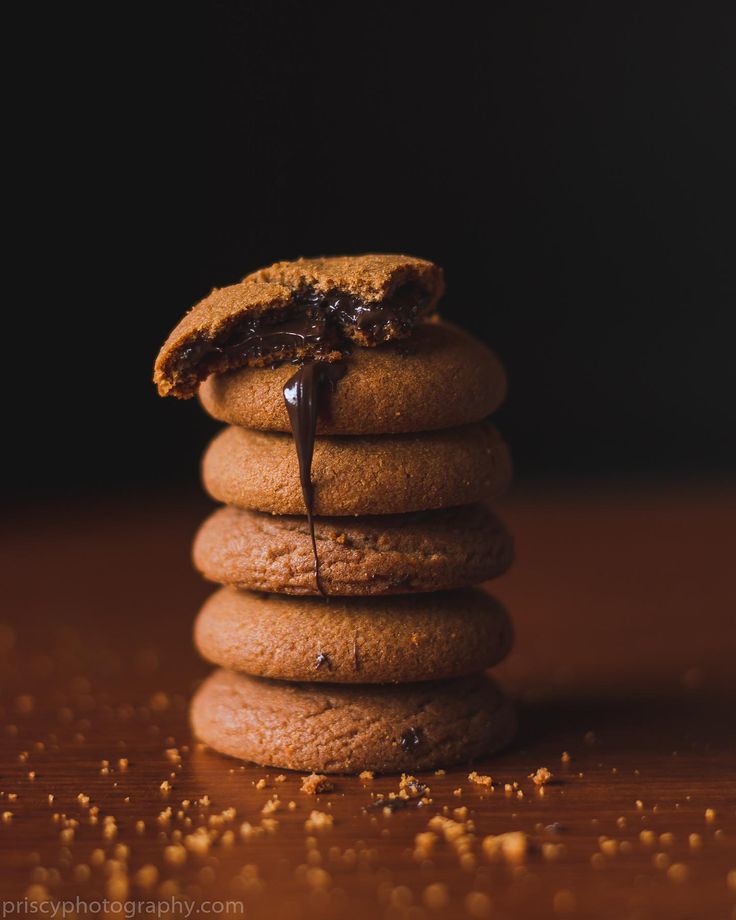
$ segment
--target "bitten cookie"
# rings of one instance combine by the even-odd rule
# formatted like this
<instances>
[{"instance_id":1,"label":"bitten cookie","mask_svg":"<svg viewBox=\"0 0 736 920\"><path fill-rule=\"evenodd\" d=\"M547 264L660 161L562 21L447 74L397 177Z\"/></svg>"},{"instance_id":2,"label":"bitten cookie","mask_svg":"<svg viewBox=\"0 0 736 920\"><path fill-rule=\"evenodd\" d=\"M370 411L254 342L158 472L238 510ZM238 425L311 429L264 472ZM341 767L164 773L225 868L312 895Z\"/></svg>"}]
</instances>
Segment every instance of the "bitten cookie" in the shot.
<instances>
[{"instance_id":1,"label":"bitten cookie","mask_svg":"<svg viewBox=\"0 0 736 920\"><path fill-rule=\"evenodd\" d=\"M423 681L465 676L495 665L505 657L512 645L512 628L506 611L494 598L479 589L387 598L333 599L299 598L257 594L224 587L208 599L195 622L195 644L202 656L214 664L251 675L286 680L326 683L379 683Z\"/></svg>"},{"instance_id":2,"label":"bitten cookie","mask_svg":"<svg viewBox=\"0 0 736 920\"><path fill-rule=\"evenodd\" d=\"M320 582L327 595L377 595L429 592L471 586L504 574L513 560L513 540L503 523L483 505L477 505L409 514L366 517L315 518L315 535L320 563ZM216 510L202 525L194 541L193 556L196 568L209 580L251 590L297 595L317 595L315 568L309 528L304 516L280 516L227 507Z\"/></svg>"},{"instance_id":3,"label":"bitten cookie","mask_svg":"<svg viewBox=\"0 0 736 920\"><path fill-rule=\"evenodd\" d=\"M393 514L470 504L495 498L507 488L511 475L511 463L507 448L495 428L485 423L432 432L402 435L320 438L316 440L312 470L315 495L314 514L323 515ZM205 489L213 498L229 505L279 514L303 514L305 510L299 476L297 455L291 435L280 433L264 433L231 426L219 434L211 443L203 457L202 472Z\"/></svg>"},{"instance_id":4,"label":"bitten cookie","mask_svg":"<svg viewBox=\"0 0 736 920\"><path fill-rule=\"evenodd\" d=\"M329 394L317 425L318 434L329 435L382 434L434 430L481 421L497 409L506 394L506 379L502 365L486 346L458 328L445 323L426 322L419 325L408 340L369 349L356 348L350 357L348 371ZM248 367L228 373L209 377L199 388L201 404L210 415L230 424L267 431L291 431L283 395L284 385L295 372L292 364L271 368Z\"/></svg>"},{"instance_id":5,"label":"bitten cookie","mask_svg":"<svg viewBox=\"0 0 736 920\"><path fill-rule=\"evenodd\" d=\"M220 670L205 680L192 701L190 713L193 732L202 741L219 752L266 766L324 773L355 773L365 770L387 773L431 769L480 758L504 746L512 739L516 724L513 710L495 683L481 675L454 680L404 685L324 685L273 681Z\"/></svg>"},{"instance_id":6,"label":"bitten cookie","mask_svg":"<svg viewBox=\"0 0 736 920\"><path fill-rule=\"evenodd\" d=\"M166 340L155 362L154 379L160 394L188 398L195 394L197 384L211 374L247 365L265 366L278 361L319 357L325 360L339 360L349 341L366 347L409 335L417 320L433 311L444 287L441 269L427 261L404 255L372 254L280 262L247 276L241 283L213 291L185 315Z\"/></svg>"}]
</instances>

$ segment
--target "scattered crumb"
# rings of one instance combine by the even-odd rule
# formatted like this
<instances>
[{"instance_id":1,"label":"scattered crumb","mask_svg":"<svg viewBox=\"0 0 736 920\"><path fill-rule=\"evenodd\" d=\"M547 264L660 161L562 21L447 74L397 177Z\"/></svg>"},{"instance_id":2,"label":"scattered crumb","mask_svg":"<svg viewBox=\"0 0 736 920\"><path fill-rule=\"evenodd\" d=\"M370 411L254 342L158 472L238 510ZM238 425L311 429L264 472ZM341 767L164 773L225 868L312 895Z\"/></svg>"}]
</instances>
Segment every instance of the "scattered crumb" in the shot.
<instances>
[{"instance_id":1,"label":"scattered crumb","mask_svg":"<svg viewBox=\"0 0 736 920\"><path fill-rule=\"evenodd\" d=\"M259 835L263 834L264 830L263 828L254 826L248 822L244 822L240 827L240 835L243 840L248 840Z\"/></svg>"},{"instance_id":2,"label":"scattered crumb","mask_svg":"<svg viewBox=\"0 0 736 920\"><path fill-rule=\"evenodd\" d=\"M164 861L169 865L173 867L181 867L187 862L187 849L181 844L174 844L164 848L163 855Z\"/></svg>"},{"instance_id":3,"label":"scattered crumb","mask_svg":"<svg viewBox=\"0 0 736 920\"><path fill-rule=\"evenodd\" d=\"M422 858L426 858L431 854L438 839L438 835L430 830L425 832L421 832L415 835L415 856Z\"/></svg>"},{"instance_id":4,"label":"scattered crumb","mask_svg":"<svg viewBox=\"0 0 736 920\"><path fill-rule=\"evenodd\" d=\"M151 864L146 864L138 870L134 877L135 884L145 891L152 889L156 884L158 880L159 874L157 867Z\"/></svg>"},{"instance_id":5,"label":"scattered crumb","mask_svg":"<svg viewBox=\"0 0 736 920\"><path fill-rule=\"evenodd\" d=\"M491 788L493 780L491 775L482 775L474 771L472 771L467 778L471 783Z\"/></svg>"},{"instance_id":6,"label":"scattered crumb","mask_svg":"<svg viewBox=\"0 0 736 920\"><path fill-rule=\"evenodd\" d=\"M303 778L300 792L313 795L330 792L334 790L334 785L328 780L327 776L313 773Z\"/></svg>"},{"instance_id":7,"label":"scattered crumb","mask_svg":"<svg viewBox=\"0 0 736 920\"><path fill-rule=\"evenodd\" d=\"M608 857L613 857L617 854L619 845L617 840L608 838L601 838L599 841L599 846L602 853Z\"/></svg>"},{"instance_id":8,"label":"scattered crumb","mask_svg":"<svg viewBox=\"0 0 736 920\"><path fill-rule=\"evenodd\" d=\"M716 813L715 809L711 808L707 808L705 811L705 819L707 823L713 823L716 817Z\"/></svg>"},{"instance_id":9,"label":"scattered crumb","mask_svg":"<svg viewBox=\"0 0 736 920\"><path fill-rule=\"evenodd\" d=\"M373 771L365 770L359 774L359 780L366 781L373 780L375 775Z\"/></svg>"},{"instance_id":10,"label":"scattered crumb","mask_svg":"<svg viewBox=\"0 0 736 920\"><path fill-rule=\"evenodd\" d=\"M546 784L551 779L553 775L547 767L540 767L533 773L528 775L536 786L540 787Z\"/></svg>"},{"instance_id":11,"label":"scattered crumb","mask_svg":"<svg viewBox=\"0 0 736 920\"><path fill-rule=\"evenodd\" d=\"M278 796L274 796L274 797L268 800L263 806L261 810L261 814L265 816L271 815L281 807L281 803Z\"/></svg>"},{"instance_id":12,"label":"scattered crumb","mask_svg":"<svg viewBox=\"0 0 736 920\"><path fill-rule=\"evenodd\" d=\"M674 863L667 869L667 876L670 881L677 883L683 883L687 881L690 873L688 867L682 863Z\"/></svg>"},{"instance_id":13,"label":"scattered crumb","mask_svg":"<svg viewBox=\"0 0 736 920\"><path fill-rule=\"evenodd\" d=\"M333 816L324 812L313 810L310 814L309 818L305 821L305 829L308 831L312 831L332 828L334 821Z\"/></svg>"},{"instance_id":14,"label":"scattered crumb","mask_svg":"<svg viewBox=\"0 0 736 920\"><path fill-rule=\"evenodd\" d=\"M448 906L450 900L447 886L443 883L437 883L429 884L424 890L422 898L426 907L432 910L440 910Z\"/></svg>"},{"instance_id":15,"label":"scattered crumb","mask_svg":"<svg viewBox=\"0 0 736 920\"><path fill-rule=\"evenodd\" d=\"M519 863L525 860L528 850L529 841L527 835L518 831L513 831L496 835L489 835L484 838L482 844L483 850L487 858L492 861L502 858L509 863Z\"/></svg>"},{"instance_id":16,"label":"scattered crumb","mask_svg":"<svg viewBox=\"0 0 736 920\"><path fill-rule=\"evenodd\" d=\"M266 788L266 779L264 778L260 778L255 784L255 788L258 790L262 790Z\"/></svg>"},{"instance_id":17,"label":"scattered crumb","mask_svg":"<svg viewBox=\"0 0 736 920\"><path fill-rule=\"evenodd\" d=\"M556 861L562 858L566 855L567 849L565 845L561 843L544 842L542 845L542 856L547 861Z\"/></svg>"}]
</instances>

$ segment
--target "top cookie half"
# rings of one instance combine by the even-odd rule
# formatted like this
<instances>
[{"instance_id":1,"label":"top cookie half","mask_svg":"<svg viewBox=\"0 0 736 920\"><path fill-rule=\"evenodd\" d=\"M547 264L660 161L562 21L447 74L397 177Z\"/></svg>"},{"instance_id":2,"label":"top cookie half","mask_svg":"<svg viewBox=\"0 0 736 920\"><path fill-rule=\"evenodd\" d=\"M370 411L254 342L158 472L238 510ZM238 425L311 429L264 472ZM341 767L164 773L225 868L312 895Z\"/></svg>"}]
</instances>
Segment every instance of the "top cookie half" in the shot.
<instances>
[{"instance_id":1,"label":"top cookie half","mask_svg":"<svg viewBox=\"0 0 736 920\"><path fill-rule=\"evenodd\" d=\"M188 398L195 394L198 383L209 375L244 366L263 366L287 360L320 358L329 361L341 358L349 342L366 347L408 336L418 319L433 312L445 286L441 269L429 261L403 255L371 254L280 262L246 276L240 283L213 291L186 314L166 340L155 362L154 379L160 394Z\"/></svg>"}]
</instances>

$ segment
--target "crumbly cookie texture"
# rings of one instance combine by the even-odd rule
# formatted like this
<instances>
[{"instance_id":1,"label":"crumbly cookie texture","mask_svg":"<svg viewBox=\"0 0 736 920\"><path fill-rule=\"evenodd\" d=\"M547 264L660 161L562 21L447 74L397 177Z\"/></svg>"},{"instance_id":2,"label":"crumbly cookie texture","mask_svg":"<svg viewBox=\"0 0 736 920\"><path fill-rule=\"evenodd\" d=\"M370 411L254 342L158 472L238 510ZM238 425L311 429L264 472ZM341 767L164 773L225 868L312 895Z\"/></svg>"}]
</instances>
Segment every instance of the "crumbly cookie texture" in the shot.
<instances>
[{"instance_id":1,"label":"crumbly cookie texture","mask_svg":"<svg viewBox=\"0 0 736 920\"><path fill-rule=\"evenodd\" d=\"M515 712L494 682L482 675L452 680L401 685L323 685L275 681L218 670L203 683L193 699L190 713L193 731L198 738L216 751L266 766L327 774L369 771L387 773L426 770L477 759L508 744L515 730Z\"/></svg>"},{"instance_id":2,"label":"crumbly cookie texture","mask_svg":"<svg viewBox=\"0 0 736 920\"><path fill-rule=\"evenodd\" d=\"M401 683L459 677L479 672L500 662L512 647L512 627L503 605L480 589L375 598L330 598L328 606L323 598L265 595L224 587L209 598L198 615L194 631L196 648L210 662L234 671L269 678L321 683Z\"/></svg>"},{"instance_id":3,"label":"crumbly cookie texture","mask_svg":"<svg viewBox=\"0 0 736 920\"><path fill-rule=\"evenodd\" d=\"M424 512L367 517L322 517L315 519L315 534L320 562L320 582L327 595L375 596L437 591L479 584L505 573L513 559L513 541L503 522L482 504ZM193 544L194 565L208 580L245 589L293 595L318 595L309 527L304 516L282 516L227 507L216 510L202 525Z\"/></svg>"},{"instance_id":4,"label":"crumbly cookie texture","mask_svg":"<svg viewBox=\"0 0 736 920\"><path fill-rule=\"evenodd\" d=\"M211 374L246 366L265 366L281 361L316 358L331 361L341 358L348 342L367 347L409 335L420 318L433 312L444 289L442 270L429 261L403 255L371 254L279 262L246 276L240 283L213 291L186 314L166 340L155 362L154 379L160 394L188 398L193 396L199 383Z\"/></svg>"},{"instance_id":5,"label":"crumbly cookie texture","mask_svg":"<svg viewBox=\"0 0 736 920\"><path fill-rule=\"evenodd\" d=\"M370 515L396 514L491 501L504 492L511 478L511 461L505 444L494 426L484 423L439 431L396 435L317 438L311 472L315 490L314 513L319 516ZM233 506L277 514L304 514L304 503L292 437L282 433L265 433L231 426L219 434L207 448L201 470L206 491L216 500Z\"/></svg>"},{"instance_id":6,"label":"crumbly cookie texture","mask_svg":"<svg viewBox=\"0 0 736 920\"><path fill-rule=\"evenodd\" d=\"M383 434L433 430L481 421L496 410L506 395L506 379L503 367L494 354L481 342L449 323L425 321L418 324L409 338L373 348L355 348L349 360L349 371L329 393L329 411L321 413L317 423L317 434L328 435ZM211 376L199 386L199 398L206 411L218 420L248 428L287 432L291 429L282 389L294 372L292 364L274 368L245 367L228 373Z\"/></svg>"}]
</instances>

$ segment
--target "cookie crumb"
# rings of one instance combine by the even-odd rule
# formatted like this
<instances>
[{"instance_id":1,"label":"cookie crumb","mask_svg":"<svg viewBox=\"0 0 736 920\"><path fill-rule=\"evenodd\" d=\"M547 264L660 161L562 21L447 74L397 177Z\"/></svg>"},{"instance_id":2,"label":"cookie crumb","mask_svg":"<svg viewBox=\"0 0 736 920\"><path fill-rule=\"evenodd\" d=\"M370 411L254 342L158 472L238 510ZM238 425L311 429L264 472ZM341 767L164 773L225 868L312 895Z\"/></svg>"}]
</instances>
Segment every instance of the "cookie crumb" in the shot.
<instances>
[{"instance_id":1,"label":"cookie crumb","mask_svg":"<svg viewBox=\"0 0 736 920\"><path fill-rule=\"evenodd\" d=\"M511 864L516 864L524 861L528 852L529 842L527 835L517 830L496 835L490 835L483 838L482 846L487 859L494 861L500 858Z\"/></svg>"},{"instance_id":2,"label":"cookie crumb","mask_svg":"<svg viewBox=\"0 0 736 920\"><path fill-rule=\"evenodd\" d=\"M303 778L300 792L313 795L330 792L334 790L334 785L328 780L327 776L320 774L313 773Z\"/></svg>"},{"instance_id":3,"label":"cookie crumb","mask_svg":"<svg viewBox=\"0 0 736 920\"><path fill-rule=\"evenodd\" d=\"M313 810L310 814L309 818L305 821L305 829L308 831L315 831L328 829L332 827L334 822L333 816L324 812Z\"/></svg>"},{"instance_id":4,"label":"cookie crumb","mask_svg":"<svg viewBox=\"0 0 736 920\"><path fill-rule=\"evenodd\" d=\"M670 881L681 884L688 880L690 872L688 867L682 863L674 863L667 869L667 876Z\"/></svg>"},{"instance_id":5,"label":"cookie crumb","mask_svg":"<svg viewBox=\"0 0 736 920\"><path fill-rule=\"evenodd\" d=\"M271 815L281 807L281 803L277 795L272 798L268 800L263 806L261 810L261 814L265 816Z\"/></svg>"},{"instance_id":6,"label":"cookie crumb","mask_svg":"<svg viewBox=\"0 0 736 920\"><path fill-rule=\"evenodd\" d=\"M443 883L438 882L430 884L424 889L423 896L423 901L426 907L432 910L440 910L448 906L450 900L447 886Z\"/></svg>"},{"instance_id":7,"label":"cookie crumb","mask_svg":"<svg viewBox=\"0 0 736 920\"><path fill-rule=\"evenodd\" d=\"M540 767L533 773L528 776L538 788L544 785L551 779L553 775L547 767Z\"/></svg>"},{"instance_id":8,"label":"cookie crumb","mask_svg":"<svg viewBox=\"0 0 736 920\"><path fill-rule=\"evenodd\" d=\"M366 781L373 780L375 776L374 771L364 770L359 775L359 780Z\"/></svg>"},{"instance_id":9,"label":"cookie crumb","mask_svg":"<svg viewBox=\"0 0 736 920\"><path fill-rule=\"evenodd\" d=\"M473 770L467 777L471 783L487 787L492 787L492 776L488 775L482 775Z\"/></svg>"}]
</instances>

